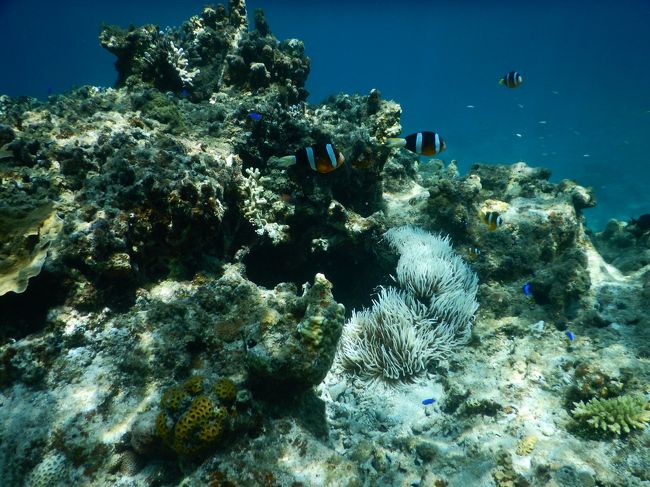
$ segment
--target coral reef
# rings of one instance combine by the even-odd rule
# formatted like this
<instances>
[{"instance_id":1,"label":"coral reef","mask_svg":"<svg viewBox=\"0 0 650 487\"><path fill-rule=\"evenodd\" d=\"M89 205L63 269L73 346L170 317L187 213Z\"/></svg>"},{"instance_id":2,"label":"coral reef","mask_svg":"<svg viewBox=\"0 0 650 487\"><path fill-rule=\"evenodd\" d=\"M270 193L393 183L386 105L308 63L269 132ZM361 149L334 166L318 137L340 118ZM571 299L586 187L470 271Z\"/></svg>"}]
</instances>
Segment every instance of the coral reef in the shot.
<instances>
[{"instance_id":1,"label":"coral reef","mask_svg":"<svg viewBox=\"0 0 650 487\"><path fill-rule=\"evenodd\" d=\"M581 402L575 403L572 415L582 423L605 434L612 434L619 435L623 433L629 433L634 429L644 429L650 420L650 402L643 397L635 396L621 396L608 399L593 399L586 403Z\"/></svg>"},{"instance_id":2,"label":"coral reef","mask_svg":"<svg viewBox=\"0 0 650 487\"><path fill-rule=\"evenodd\" d=\"M254 13L250 31L244 0L231 0L228 6L208 6L177 28L103 26L99 42L117 57L117 87L84 86L44 100L0 96L0 451L0 477L5 485L518 485L646 485L649 443L645 401L650 385L650 280L647 233L636 225L612 221L602 233L585 231L583 211L596 204L593 192L569 180L551 183L550 172L531 163L477 164L461 175L456 165L385 146L386 138L399 136L401 107L373 90L366 94L339 94L317 104L306 103L309 60L301 40L276 40L261 10ZM332 143L345 157L345 164L328 175L305 167L274 168L268 161L319 143ZM611 435L608 442L592 442L581 430ZM486 213L500 215L503 225L492 227L484 223ZM636 423L614 419L620 409L636 414Z\"/></svg>"}]
</instances>

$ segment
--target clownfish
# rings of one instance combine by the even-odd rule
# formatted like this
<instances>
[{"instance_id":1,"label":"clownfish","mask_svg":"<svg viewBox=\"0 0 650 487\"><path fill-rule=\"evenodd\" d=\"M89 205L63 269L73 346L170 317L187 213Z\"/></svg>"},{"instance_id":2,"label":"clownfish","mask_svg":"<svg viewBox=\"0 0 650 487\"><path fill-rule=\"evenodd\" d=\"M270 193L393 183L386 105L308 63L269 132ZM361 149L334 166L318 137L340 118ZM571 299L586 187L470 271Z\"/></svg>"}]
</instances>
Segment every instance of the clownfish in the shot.
<instances>
[{"instance_id":1,"label":"clownfish","mask_svg":"<svg viewBox=\"0 0 650 487\"><path fill-rule=\"evenodd\" d=\"M505 86L509 88L515 88L519 86L523 81L523 77L519 72L515 71L511 71L502 77L499 81L500 84Z\"/></svg>"},{"instance_id":2,"label":"clownfish","mask_svg":"<svg viewBox=\"0 0 650 487\"><path fill-rule=\"evenodd\" d=\"M483 214L482 219L483 223L487 225L489 231L494 231L503 224L503 220L498 212L494 211L490 211L492 212L487 212Z\"/></svg>"},{"instance_id":3,"label":"clownfish","mask_svg":"<svg viewBox=\"0 0 650 487\"><path fill-rule=\"evenodd\" d=\"M434 132L419 132L407 136L404 138L389 138L385 144L389 147L403 147L419 155L432 156L437 154L446 149L445 143L438 133Z\"/></svg>"},{"instance_id":4,"label":"clownfish","mask_svg":"<svg viewBox=\"0 0 650 487\"><path fill-rule=\"evenodd\" d=\"M470 246L467 250L469 254L474 256L478 256L481 254L481 250L477 247L475 247Z\"/></svg>"},{"instance_id":5,"label":"clownfish","mask_svg":"<svg viewBox=\"0 0 650 487\"><path fill-rule=\"evenodd\" d=\"M317 144L300 149L295 154L273 159L271 162L280 167L288 167L298 163L303 165L308 164L311 169L320 173L329 173L340 167L344 164L345 158L333 145L329 144Z\"/></svg>"}]
</instances>

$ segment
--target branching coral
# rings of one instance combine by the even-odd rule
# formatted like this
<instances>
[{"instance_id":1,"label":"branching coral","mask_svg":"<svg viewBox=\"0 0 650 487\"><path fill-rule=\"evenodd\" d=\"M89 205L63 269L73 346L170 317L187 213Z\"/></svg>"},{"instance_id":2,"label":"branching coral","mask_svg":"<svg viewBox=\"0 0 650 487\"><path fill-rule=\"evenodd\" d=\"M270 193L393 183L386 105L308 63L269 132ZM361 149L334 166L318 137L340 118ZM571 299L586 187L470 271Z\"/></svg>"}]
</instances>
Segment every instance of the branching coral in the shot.
<instances>
[{"instance_id":1,"label":"branching coral","mask_svg":"<svg viewBox=\"0 0 650 487\"><path fill-rule=\"evenodd\" d=\"M469 339L474 316L478 306L476 295L478 284L477 277L453 251L448 238L433 235L421 229L405 226L389 230L385 235L385 240L401 254L397 268L397 281L399 288L391 287L381 290L372 307L352 315L345 327L340 347L340 354L343 366L367 378L380 378L390 381L410 381L425 370L431 362L443 358Z\"/></svg>"},{"instance_id":2,"label":"branching coral","mask_svg":"<svg viewBox=\"0 0 650 487\"><path fill-rule=\"evenodd\" d=\"M255 228L256 233L260 235L266 234L275 244L284 241L288 238L288 225L281 224L270 220L274 218L275 211L272 204L265 195L265 189L263 185L263 177L258 169L247 168L246 171L247 176L242 181L241 190L244 196L242 210L245 216Z\"/></svg>"},{"instance_id":3,"label":"branching coral","mask_svg":"<svg viewBox=\"0 0 650 487\"><path fill-rule=\"evenodd\" d=\"M159 32L159 38L144 55L144 59L152 75L162 88L166 78L176 78L174 83L182 87L188 86L192 86L194 77L201 71L197 68L190 69L186 53L182 47L177 47L166 32Z\"/></svg>"},{"instance_id":4,"label":"branching coral","mask_svg":"<svg viewBox=\"0 0 650 487\"><path fill-rule=\"evenodd\" d=\"M630 433L632 429L643 429L650 420L650 403L645 397L629 395L606 399L595 398L586 403L581 401L574 404L575 408L572 411L573 416L582 423L602 432L619 435L623 432Z\"/></svg>"}]
</instances>

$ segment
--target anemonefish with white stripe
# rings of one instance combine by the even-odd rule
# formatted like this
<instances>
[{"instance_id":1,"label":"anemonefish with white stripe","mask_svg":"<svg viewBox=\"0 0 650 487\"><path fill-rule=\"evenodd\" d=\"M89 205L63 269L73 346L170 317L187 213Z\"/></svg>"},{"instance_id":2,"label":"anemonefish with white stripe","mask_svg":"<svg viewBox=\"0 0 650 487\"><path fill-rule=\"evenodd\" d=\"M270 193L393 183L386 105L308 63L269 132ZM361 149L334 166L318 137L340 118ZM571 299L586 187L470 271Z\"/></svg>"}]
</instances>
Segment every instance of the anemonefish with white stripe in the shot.
<instances>
[{"instance_id":1,"label":"anemonefish with white stripe","mask_svg":"<svg viewBox=\"0 0 650 487\"><path fill-rule=\"evenodd\" d=\"M495 211L491 211L483 214L482 219L483 223L487 225L489 231L494 231L503 224L503 220L499 213Z\"/></svg>"},{"instance_id":2,"label":"anemonefish with white stripe","mask_svg":"<svg viewBox=\"0 0 650 487\"><path fill-rule=\"evenodd\" d=\"M295 164L308 165L311 169L320 173L328 173L333 171L340 167L344 164L345 158L333 145L329 144L317 144L300 149L295 154L286 156L279 158L275 158L272 162L281 167L288 167Z\"/></svg>"},{"instance_id":3,"label":"anemonefish with white stripe","mask_svg":"<svg viewBox=\"0 0 650 487\"><path fill-rule=\"evenodd\" d=\"M403 147L419 155L432 156L437 154L446 149L445 143L438 133L434 132L418 132L407 136L404 138L389 138L386 143L389 147Z\"/></svg>"},{"instance_id":4,"label":"anemonefish with white stripe","mask_svg":"<svg viewBox=\"0 0 650 487\"><path fill-rule=\"evenodd\" d=\"M515 71L511 71L502 77L499 81L500 84L505 86L509 88L515 88L519 86L523 81L523 77L520 72Z\"/></svg>"}]
</instances>

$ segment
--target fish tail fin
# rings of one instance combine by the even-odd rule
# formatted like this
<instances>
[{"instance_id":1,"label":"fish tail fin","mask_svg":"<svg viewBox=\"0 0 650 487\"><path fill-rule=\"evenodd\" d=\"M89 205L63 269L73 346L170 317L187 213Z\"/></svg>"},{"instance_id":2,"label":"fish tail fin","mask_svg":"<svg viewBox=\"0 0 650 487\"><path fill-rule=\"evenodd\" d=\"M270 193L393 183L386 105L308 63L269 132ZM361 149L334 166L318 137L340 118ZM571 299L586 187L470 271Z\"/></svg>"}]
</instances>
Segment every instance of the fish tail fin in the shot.
<instances>
[{"instance_id":1,"label":"fish tail fin","mask_svg":"<svg viewBox=\"0 0 650 487\"><path fill-rule=\"evenodd\" d=\"M503 78L502 78L498 80L498 83L501 85L505 85L505 82Z\"/></svg>"},{"instance_id":2,"label":"fish tail fin","mask_svg":"<svg viewBox=\"0 0 650 487\"><path fill-rule=\"evenodd\" d=\"M386 144L387 146L392 148L395 147L404 147L406 144L406 139L402 138L391 138L387 139Z\"/></svg>"},{"instance_id":3,"label":"fish tail fin","mask_svg":"<svg viewBox=\"0 0 650 487\"><path fill-rule=\"evenodd\" d=\"M268 160L267 164L271 166L280 167L284 168L292 166L296 163L296 157L293 155L287 155L289 156L277 157L272 157Z\"/></svg>"}]
</instances>

